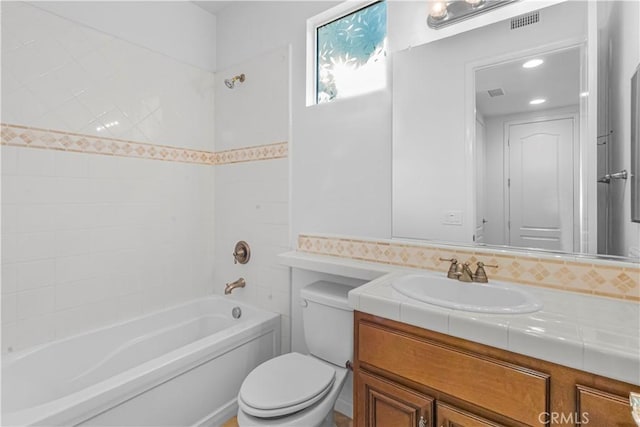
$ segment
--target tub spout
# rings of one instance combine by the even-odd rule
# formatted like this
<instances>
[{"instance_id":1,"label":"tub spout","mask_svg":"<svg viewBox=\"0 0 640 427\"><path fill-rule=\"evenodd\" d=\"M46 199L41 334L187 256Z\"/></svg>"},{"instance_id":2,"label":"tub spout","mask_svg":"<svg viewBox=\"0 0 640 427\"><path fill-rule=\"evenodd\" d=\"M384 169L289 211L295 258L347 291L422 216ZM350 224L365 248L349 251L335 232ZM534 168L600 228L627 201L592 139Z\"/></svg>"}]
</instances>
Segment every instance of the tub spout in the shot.
<instances>
[{"instance_id":1,"label":"tub spout","mask_svg":"<svg viewBox=\"0 0 640 427\"><path fill-rule=\"evenodd\" d=\"M229 283L226 284L224 294L225 292L225 295L231 294L234 289L237 288L244 288L246 284L245 279L243 278L239 278L239 279L233 282Z\"/></svg>"}]
</instances>

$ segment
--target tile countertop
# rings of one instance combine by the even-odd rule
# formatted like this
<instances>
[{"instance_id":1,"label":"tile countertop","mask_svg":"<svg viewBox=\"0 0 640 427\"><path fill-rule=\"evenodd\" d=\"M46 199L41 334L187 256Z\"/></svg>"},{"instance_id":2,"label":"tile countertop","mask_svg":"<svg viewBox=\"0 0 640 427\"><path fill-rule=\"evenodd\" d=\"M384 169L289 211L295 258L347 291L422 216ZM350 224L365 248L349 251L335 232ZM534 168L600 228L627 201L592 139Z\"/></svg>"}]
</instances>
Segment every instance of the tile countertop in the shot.
<instances>
[{"instance_id":1,"label":"tile countertop","mask_svg":"<svg viewBox=\"0 0 640 427\"><path fill-rule=\"evenodd\" d=\"M444 308L405 297L391 287L392 282L403 275L422 273L426 271L327 256L322 256L297 252L290 252L280 255L282 263L291 267L371 280L349 292L349 304L356 310L540 359L640 386L640 304L633 302L510 283L510 286L525 290L539 299L544 305L541 311L527 314L482 314Z\"/></svg>"}]
</instances>

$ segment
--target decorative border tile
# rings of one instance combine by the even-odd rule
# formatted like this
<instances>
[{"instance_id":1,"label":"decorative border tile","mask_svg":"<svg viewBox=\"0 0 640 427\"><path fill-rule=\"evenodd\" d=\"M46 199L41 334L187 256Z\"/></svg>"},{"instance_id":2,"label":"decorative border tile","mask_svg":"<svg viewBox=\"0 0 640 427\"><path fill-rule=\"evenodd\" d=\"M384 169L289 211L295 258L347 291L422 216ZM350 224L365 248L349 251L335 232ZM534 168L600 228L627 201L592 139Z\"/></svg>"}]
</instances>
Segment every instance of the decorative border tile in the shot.
<instances>
[{"instance_id":1,"label":"decorative border tile","mask_svg":"<svg viewBox=\"0 0 640 427\"><path fill-rule=\"evenodd\" d=\"M288 143L284 142L248 147L217 152L187 149L104 137L98 137L89 135L1 123L1 144L3 145L106 155L200 164L209 165L217 165L283 158L288 156Z\"/></svg>"},{"instance_id":2,"label":"decorative border tile","mask_svg":"<svg viewBox=\"0 0 640 427\"><path fill-rule=\"evenodd\" d=\"M444 247L423 243L408 243L389 240L373 240L316 235L300 234L296 245L298 251L412 268L432 270L445 272L449 263L440 259L456 258L462 262L474 263L480 260L490 265L497 265L497 268L486 268L491 279L514 282L535 286L616 298L640 302L640 266L633 263L621 263L611 266L571 256L532 254L502 251L493 251L484 248L476 250L453 246Z\"/></svg>"},{"instance_id":3,"label":"decorative border tile","mask_svg":"<svg viewBox=\"0 0 640 427\"><path fill-rule=\"evenodd\" d=\"M217 152L214 153L214 164L217 165L229 164L262 160L285 158L288 156L288 142L278 142L264 145L248 147Z\"/></svg>"}]
</instances>

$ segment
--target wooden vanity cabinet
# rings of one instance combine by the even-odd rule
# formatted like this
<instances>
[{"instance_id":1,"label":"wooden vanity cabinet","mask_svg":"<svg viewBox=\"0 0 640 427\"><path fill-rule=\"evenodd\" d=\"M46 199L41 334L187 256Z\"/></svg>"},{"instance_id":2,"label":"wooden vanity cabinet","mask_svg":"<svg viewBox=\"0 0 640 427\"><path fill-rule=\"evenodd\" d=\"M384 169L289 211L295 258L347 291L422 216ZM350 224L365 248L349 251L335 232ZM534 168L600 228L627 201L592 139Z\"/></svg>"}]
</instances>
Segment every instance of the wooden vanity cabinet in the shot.
<instances>
[{"instance_id":1,"label":"wooden vanity cabinet","mask_svg":"<svg viewBox=\"0 0 640 427\"><path fill-rule=\"evenodd\" d=\"M354 425L358 427L501 427L548 426L636 427L631 416L628 397L630 391L640 392L639 387L525 356L359 312L355 312L354 405Z\"/></svg>"},{"instance_id":2,"label":"wooden vanity cabinet","mask_svg":"<svg viewBox=\"0 0 640 427\"><path fill-rule=\"evenodd\" d=\"M463 410L443 403L437 402L436 417L437 425L443 427L502 427L502 425L495 423Z\"/></svg>"},{"instance_id":3,"label":"wooden vanity cabinet","mask_svg":"<svg viewBox=\"0 0 640 427\"><path fill-rule=\"evenodd\" d=\"M370 426L424 427L430 426L433 418L434 402L433 398L385 379L360 370L356 374L354 378L356 386L361 392L361 399L357 401L358 409L364 417L363 424Z\"/></svg>"}]
</instances>

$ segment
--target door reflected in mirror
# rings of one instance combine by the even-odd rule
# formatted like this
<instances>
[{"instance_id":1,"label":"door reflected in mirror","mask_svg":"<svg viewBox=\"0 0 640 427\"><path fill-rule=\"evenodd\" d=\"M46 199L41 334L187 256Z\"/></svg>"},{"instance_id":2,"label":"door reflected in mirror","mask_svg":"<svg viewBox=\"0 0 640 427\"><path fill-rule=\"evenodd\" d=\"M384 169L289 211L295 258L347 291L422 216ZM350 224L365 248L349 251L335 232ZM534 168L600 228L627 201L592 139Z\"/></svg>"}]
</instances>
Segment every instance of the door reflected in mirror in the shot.
<instances>
[{"instance_id":1,"label":"door reflected in mirror","mask_svg":"<svg viewBox=\"0 0 640 427\"><path fill-rule=\"evenodd\" d=\"M480 243L571 252L579 250L579 241L574 224L578 224L582 201L574 170L580 151L579 125L580 111L580 46L538 54L484 67L475 71L475 92L476 216L475 241Z\"/></svg>"}]
</instances>

